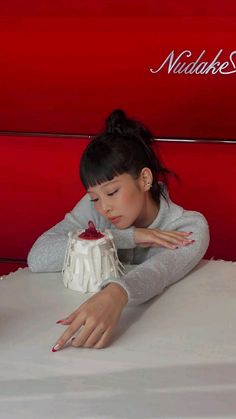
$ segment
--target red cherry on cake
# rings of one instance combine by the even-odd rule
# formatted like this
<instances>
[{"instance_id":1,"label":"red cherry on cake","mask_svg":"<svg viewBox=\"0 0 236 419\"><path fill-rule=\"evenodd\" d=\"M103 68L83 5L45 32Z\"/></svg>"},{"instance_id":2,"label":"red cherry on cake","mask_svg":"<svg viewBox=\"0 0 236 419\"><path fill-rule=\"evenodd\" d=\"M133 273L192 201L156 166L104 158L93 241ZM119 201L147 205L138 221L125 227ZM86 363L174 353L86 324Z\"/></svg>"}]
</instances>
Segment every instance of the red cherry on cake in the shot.
<instances>
[{"instance_id":1,"label":"red cherry on cake","mask_svg":"<svg viewBox=\"0 0 236 419\"><path fill-rule=\"evenodd\" d=\"M83 232L79 235L79 239L80 238L88 240L92 240L97 239L104 237L104 236L101 232L97 230L93 222L93 221L90 220L88 223L88 228Z\"/></svg>"}]
</instances>

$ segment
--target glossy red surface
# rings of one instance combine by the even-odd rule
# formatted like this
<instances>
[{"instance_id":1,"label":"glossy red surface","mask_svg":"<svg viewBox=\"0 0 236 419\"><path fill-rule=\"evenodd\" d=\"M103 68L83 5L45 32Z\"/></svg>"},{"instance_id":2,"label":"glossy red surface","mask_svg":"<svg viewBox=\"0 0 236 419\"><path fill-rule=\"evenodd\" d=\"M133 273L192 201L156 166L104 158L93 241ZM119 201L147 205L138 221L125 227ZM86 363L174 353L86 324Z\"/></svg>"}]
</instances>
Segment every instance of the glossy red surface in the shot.
<instances>
[{"instance_id":1,"label":"glossy red surface","mask_svg":"<svg viewBox=\"0 0 236 419\"><path fill-rule=\"evenodd\" d=\"M146 122L157 137L212 138L236 138L236 120L234 114L234 106L236 99L236 74L180 74L168 73L167 64L158 74L152 74L149 70L158 68L173 50L176 57L186 50L191 51L191 57L183 57L182 61L191 62L197 60L201 52L205 51L201 61L210 63L222 48L219 60L221 64L230 61L230 55L235 49L236 27L236 1L218 1L190 2L186 0L159 2L155 0L140 1L126 0L117 2L99 1L26 1L22 3L15 0L1 4L0 30L0 86L1 90L0 109L0 131L21 131L93 134L101 128L102 121L113 108L122 107L132 116ZM235 70L236 56L234 52L228 70Z\"/></svg>"}]
</instances>

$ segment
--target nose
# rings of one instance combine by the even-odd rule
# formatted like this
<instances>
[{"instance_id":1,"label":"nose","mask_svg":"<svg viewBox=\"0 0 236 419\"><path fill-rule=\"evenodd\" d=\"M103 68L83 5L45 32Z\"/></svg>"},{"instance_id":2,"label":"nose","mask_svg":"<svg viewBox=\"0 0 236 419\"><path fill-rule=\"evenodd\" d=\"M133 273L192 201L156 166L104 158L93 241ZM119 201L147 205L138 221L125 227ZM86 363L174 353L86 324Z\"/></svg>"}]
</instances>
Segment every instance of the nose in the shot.
<instances>
[{"instance_id":1,"label":"nose","mask_svg":"<svg viewBox=\"0 0 236 419\"><path fill-rule=\"evenodd\" d=\"M109 203L107 199L102 199L101 205L102 207L103 212L106 214L111 211L111 204Z\"/></svg>"}]
</instances>

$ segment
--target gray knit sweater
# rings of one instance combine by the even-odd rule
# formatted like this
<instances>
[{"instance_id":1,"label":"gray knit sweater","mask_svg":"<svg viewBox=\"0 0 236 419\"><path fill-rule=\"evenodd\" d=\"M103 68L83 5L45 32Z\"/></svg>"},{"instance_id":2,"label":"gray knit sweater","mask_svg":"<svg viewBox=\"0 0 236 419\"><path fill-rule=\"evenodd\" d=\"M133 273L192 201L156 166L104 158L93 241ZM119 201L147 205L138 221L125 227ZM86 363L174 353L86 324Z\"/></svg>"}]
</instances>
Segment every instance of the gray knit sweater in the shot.
<instances>
[{"instance_id":1,"label":"gray knit sweater","mask_svg":"<svg viewBox=\"0 0 236 419\"><path fill-rule=\"evenodd\" d=\"M120 259L126 265L126 273L120 278L110 278L102 282L101 289L110 282L119 283L128 293L128 304L135 305L140 304L163 292L164 289L182 278L195 267L205 254L209 243L209 231L207 222L203 215L194 211L188 211L172 202L167 193L168 203L162 196L160 202L160 208L157 216L153 222L148 228L152 229L186 231L192 231L191 239L196 241L192 244L174 249L161 247L143 248L136 245L134 241L134 227L121 230L118 229L95 211L93 203L86 194L79 202L70 213L66 214L64 219L39 237L29 252L28 261L29 268L34 272L54 272L62 270L68 237L68 232L75 232L79 229L85 229L89 220L93 220L97 228L102 231L107 228L112 230L113 235Z\"/></svg>"}]
</instances>

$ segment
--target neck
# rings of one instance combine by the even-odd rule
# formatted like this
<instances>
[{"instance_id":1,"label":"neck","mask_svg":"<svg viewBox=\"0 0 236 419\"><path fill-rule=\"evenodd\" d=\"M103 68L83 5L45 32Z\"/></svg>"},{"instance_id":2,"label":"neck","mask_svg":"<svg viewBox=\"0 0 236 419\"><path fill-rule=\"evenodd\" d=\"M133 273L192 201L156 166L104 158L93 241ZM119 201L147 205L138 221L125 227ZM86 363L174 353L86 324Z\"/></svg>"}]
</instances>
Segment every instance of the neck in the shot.
<instances>
[{"instance_id":1,"label":"neck","mask_svg":"<svg viewBox=\"0 0 236 419\"><path fill-rule=\"evenodd\" d=\"M145 200L142 212L136 220L134 224L135 227L142 228L147 228L154 221L158 214L160 206L156 201L154 201L152 197L150 192L148 192L145 197Z\"/></svg>"}]
</instances>

